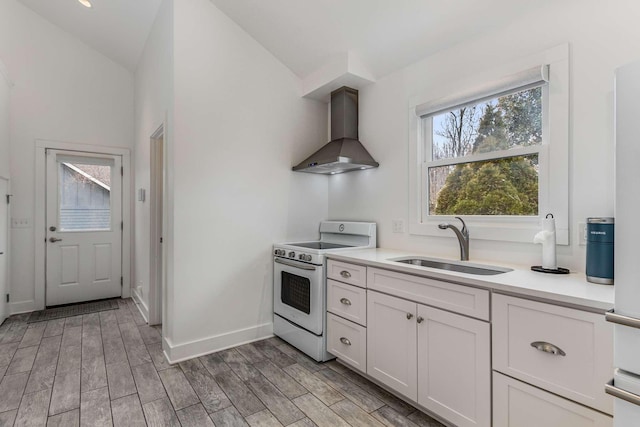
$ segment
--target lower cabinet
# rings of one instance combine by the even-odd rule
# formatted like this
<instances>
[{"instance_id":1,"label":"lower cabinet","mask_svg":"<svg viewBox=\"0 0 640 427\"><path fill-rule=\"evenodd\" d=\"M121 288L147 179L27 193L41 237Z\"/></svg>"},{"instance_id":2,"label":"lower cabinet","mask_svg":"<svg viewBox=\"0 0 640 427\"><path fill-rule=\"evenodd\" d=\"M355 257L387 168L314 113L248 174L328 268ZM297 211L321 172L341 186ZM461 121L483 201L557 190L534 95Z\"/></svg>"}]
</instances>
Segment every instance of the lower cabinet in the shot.
<instances>
[{"instance_id":1,"label":"lower cabinet","mask_svg":"<svg viewBox=\"0 0 640 427\"><path fill-rule=\"evenodd\" d=\"M418 338L418 403L459 427L474 426L491 426L491 388L490 327L488 323L419 304L417 308Z\"/></svg>"},{"instance_id":2,"label":"lower cabinet","mask_svg":"<svg viewBox=\"0 0 640 427\"><path fill-rule=\"evenodd\" d=\"M459 427L491 425L491 401L490 330L488 323L372 291L367 291L367 374Z\"/></svg>"},{"instance_id":3,"label":"lower cabinet","mask_svg":"<svg viewBox=\"0 0 640 427\"><path fill-rule=\"evenodd\" d=\"M417 344L416 333L417 329L416 316L417 303L367 290L367 374L412 400L417 401Z\"/></svg>"},{"instance_id":4,"label":"lower cabinet","mask_svg":"<svg viewBox=\"0 0 640 427\"><path fill-rule=\"evenodd\" d=\"M493 378L493 427L587 427L613 427L613 418L601 413L558 396L494 371Z\"/></svg>"},{"instance_id":5,"label":"lower cabinet","mask_svg":"<svg viewBox=\"0 0 640 427\"><path fill-rule=\"evenodd\" d=\"M366 328L328 312L327 315L327 350L332 354L358 371L366 372Z\"/></svg>"}]
</instances>

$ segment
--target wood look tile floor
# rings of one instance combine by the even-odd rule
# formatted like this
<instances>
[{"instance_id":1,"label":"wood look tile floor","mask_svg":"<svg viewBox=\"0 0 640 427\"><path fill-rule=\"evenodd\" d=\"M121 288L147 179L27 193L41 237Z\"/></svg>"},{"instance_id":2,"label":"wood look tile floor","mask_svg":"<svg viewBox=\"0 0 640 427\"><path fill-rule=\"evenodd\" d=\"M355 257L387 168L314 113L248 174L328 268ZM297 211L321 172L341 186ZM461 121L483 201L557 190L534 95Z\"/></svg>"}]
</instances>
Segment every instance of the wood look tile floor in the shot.
<instances>
[{"instance_id":1,"label":"wood look tile floor","mask_svg":"<svg viewBox=\"0 0 640 427\"><path fill-rule=\"evenodd\" d=\"M171 365L163 357L160 328L147 326L133 300L119 300L120 309L28 324L26 315L11 316L0 327L0 426L185 426L292 426L296 427L377 426L441 427L441 424L335 361L319 364L276 337Z\"/></svg>"}]
</instances>

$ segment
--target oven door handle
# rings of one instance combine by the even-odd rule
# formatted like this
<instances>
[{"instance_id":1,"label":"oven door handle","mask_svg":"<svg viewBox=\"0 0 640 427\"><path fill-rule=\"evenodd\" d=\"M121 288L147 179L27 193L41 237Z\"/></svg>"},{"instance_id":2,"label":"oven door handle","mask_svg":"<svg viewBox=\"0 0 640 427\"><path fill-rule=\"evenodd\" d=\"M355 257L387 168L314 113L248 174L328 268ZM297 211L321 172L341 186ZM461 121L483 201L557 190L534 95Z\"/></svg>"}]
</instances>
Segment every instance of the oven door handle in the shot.
<instances>
[{"instance_id":1,"label":"oven door handle","mask_svg":"<svg viewBox=\"0 0 640 427\"><path fill-rule=\"evenodd\" d=\"M286 261L278 258L275 258L275 262L281 264L292 267L302 269L302 270L315 271L316 267L311 265L305 264L299 264L291 262Z\"/></svg>"}]
</instances>

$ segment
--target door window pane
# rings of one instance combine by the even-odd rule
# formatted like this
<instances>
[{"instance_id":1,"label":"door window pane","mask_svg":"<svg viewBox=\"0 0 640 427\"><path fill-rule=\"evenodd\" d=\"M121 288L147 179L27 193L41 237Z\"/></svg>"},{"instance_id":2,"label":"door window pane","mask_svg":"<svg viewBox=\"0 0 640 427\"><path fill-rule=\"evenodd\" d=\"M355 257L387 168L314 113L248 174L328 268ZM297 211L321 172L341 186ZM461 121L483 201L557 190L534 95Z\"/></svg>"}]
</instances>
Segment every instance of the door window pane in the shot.
<instances>
[{"instance_id":1,"label":"door window pane","mask_svg":"<svg viewBox=\"0 0 640 427\"><path fill-rule=\"evenodd\" d=\"M110 191L112 167L108 165L101 165L64 162L59 162L59 231L106 230L111 230L111 208Z\"/></svg>"}]
</instances>

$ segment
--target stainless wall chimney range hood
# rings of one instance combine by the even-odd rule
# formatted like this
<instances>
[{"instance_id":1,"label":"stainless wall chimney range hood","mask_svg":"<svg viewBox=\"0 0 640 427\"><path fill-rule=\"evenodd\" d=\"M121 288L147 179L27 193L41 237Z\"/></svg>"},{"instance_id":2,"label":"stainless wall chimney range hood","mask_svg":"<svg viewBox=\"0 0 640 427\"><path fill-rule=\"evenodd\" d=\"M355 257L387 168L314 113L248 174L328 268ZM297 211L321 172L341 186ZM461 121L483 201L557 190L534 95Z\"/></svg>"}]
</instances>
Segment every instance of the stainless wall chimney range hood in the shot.
<instances>
[{"instance_id":1,"label":"stainless wall chimney range hood","mask_svg":"<svg viewBox=\"0 0 640 427\"><path fill-rule=\"evenodd\" d=\"M358 139L358 91L345 86L331 93L331 141L299 164L293 167L293 171L323 174L334 174L378 167L379 165L371 156Z\"/></svg>"}]
</instances>

